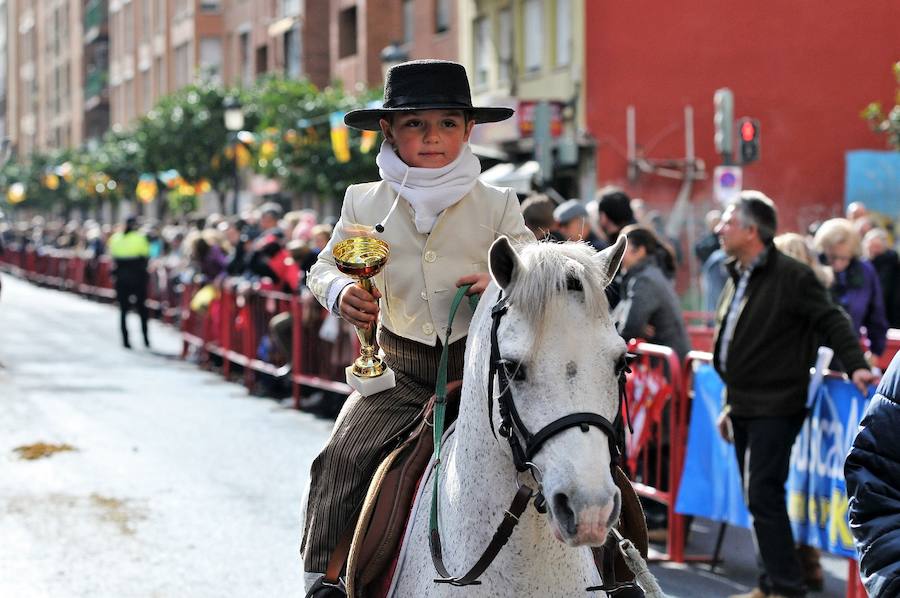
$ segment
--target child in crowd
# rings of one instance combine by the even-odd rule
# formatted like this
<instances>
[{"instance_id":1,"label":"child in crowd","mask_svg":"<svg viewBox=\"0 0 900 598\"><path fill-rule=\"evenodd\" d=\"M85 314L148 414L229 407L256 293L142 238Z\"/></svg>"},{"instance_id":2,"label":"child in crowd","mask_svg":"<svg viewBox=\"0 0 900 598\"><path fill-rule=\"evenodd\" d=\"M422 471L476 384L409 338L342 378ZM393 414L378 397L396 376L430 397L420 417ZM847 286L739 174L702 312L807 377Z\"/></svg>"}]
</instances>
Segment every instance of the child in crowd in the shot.
<instances>
[{"instance_id":1,"label":"child in crowd","mask_svg":"<svg viewBox=\"0 0 900 598\"><path fill-rule=\"evenodd\" d=\"M390 439L414 422L433 393L451 302L458 286L473 284L470 293L481 294L490 281L487 267L489 247L502 234L516 243L535 242L535 237L525 225L515 192L491 187L479 181L480 165L467 143L475 124L504 120L514 113L506 107L472 107L467 75L463 66L452 62L422 59L393 66L386 75L383 108L352 111L345 116L346 125L361 130L380 130L385 138L377 159L381 181L349 186L332 238L310 271L308 286L324 306L359 328L376 325L385 363L395 371L396 387L364 398L355 392L347 399L327 444L313 464L302 546L307 589L321 576L339 540L354 524L369 483ZM390 247L390 260L375 280L377 290L374 296L337 270L332 252L334 245L362 232L384 240ZM472 313L465 304L458 312L449 341L448 380L462 378L466 336Z\"/></svg>"}]
</instances>

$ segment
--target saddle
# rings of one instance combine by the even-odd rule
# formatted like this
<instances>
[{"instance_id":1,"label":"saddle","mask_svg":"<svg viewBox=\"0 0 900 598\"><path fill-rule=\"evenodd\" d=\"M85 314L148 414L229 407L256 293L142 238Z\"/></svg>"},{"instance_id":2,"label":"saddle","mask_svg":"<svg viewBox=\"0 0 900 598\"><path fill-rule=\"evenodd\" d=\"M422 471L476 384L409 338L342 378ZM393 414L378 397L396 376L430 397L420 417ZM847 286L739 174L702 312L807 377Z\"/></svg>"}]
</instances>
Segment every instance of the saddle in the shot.
<instances>
[{"instance_id":1,"label":"saddle","mask_svg":"<svg viewBox=\"0 0 900 598\"><path fill-rule=\"evenodd\" d=\"M389 453L376 471L361 509L348 556L346 583L349 596L370 596L379 594L372 587L383 576L394 562L404 534L411 507L420 481L427 467L433 451L433 438L430 424L435 400L434 395L426 405L412 430L401 432L398 446ZM453 381L447 387L447 425L455 421L458 412L462 381Z\"/></svg>"},{"instance_id":2,"label":"saddle","mask_svg":"<svg viewBox=\"0 0 900 598\"><path fill-rule=\"evenodd\" d=\"M395 437L386 447L389 452L377 470L360 511L355 528L347 530L331 558L326 578L336 580L346 562L346 574L343 579L347 596L360 598L386 595L415 495L433 452L431 421L435 398L432 397L415 423ZM617 528L622 536L632 541L643 557L647 557L648 541L646 523L641 505L625 473L617 466L614 470L614 480L621 493L621 514ZM604 546L592 549L594 560L605 586L633 581L634 577L621 555L614 537L611 533ZM448 426L457 418L462 382L456 381L448 384L446 421ZM623 598L643 595L637 587L637 593L613 592L609 594Z\"/></svg>"}]
</instances>

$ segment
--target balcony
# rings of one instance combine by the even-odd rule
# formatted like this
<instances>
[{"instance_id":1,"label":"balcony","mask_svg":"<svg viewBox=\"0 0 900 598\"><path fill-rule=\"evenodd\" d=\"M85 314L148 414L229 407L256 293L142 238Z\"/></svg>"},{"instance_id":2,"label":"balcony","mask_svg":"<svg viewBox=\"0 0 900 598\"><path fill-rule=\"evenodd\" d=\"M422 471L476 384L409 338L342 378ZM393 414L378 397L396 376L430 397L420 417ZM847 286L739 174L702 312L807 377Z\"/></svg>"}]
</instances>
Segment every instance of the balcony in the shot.
<instances>
[{"instance_id":1,"label":"balcony","mask_svg":"<svg viewBox=\"0 0 900 598\"><path fill-rule=\"evenodd\" d=\"M107 4L106 0L90 0L85 7L84 20L84 43L89 44L94 41L106 32L107 18Z\"/></svg>"},{"instance_id":2,"label":"balcony","mask_svg":"<svg viewBox=\"0 0 900 598\"><path fill-rule=\"evenodd\" d=\"M108 70L100 69L96 69L89 72L86 77L84 92L84 108L85 112L89 111L99 106L108 100Z\"/></svg>"}]
</instances>

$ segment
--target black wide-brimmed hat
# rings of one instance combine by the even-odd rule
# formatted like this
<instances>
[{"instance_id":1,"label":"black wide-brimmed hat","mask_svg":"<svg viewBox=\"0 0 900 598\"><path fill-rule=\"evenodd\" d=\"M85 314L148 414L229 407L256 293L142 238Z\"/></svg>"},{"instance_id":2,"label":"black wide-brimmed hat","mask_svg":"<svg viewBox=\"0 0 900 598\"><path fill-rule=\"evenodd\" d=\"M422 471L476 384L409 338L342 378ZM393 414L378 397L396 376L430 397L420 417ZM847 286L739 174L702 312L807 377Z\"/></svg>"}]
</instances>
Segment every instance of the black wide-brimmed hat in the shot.
<instances>
[{"instance_id":1,"label":"black wide-brimmed hat","mask_svg":"<svg viewBox=\"0 0 900 598\"><path fill-rule=\"evenodd\" d=\"M379 120L389 114L408 111L439 109L458 109L466 111L476 123L487 123L505 120L515 112L507 107L473 107L469 84L465 69L462 65L454 62L438 60L415 60L393 66L387 71L384 92L383 108L353 110L344 116L345 125L362 130L380 130Z\"/></svg>"}]
</instances>

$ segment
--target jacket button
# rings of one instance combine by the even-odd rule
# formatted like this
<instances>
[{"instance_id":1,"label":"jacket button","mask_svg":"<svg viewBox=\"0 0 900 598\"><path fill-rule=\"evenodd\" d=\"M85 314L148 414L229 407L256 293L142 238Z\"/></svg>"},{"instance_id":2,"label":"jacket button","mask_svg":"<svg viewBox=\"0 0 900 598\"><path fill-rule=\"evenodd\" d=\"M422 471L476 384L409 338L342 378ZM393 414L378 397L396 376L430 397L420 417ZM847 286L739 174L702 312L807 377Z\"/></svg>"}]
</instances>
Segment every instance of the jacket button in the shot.
<instances>
[{"instance_id":1,"label":"jacket button","mask_svg":"<svg viewBox=\"0 0 900 598\"><path fill-rule=\"evenodd\" d=\"M422 299L427 301L428 297L426 291L422 291L420 295Z\"/></svg>"},{"instance_id":2,"label":"jacket button","mask_svg":"<svg viewBox=\"0 0 900 598\"><path fill-rule=\"evenodd\" d=\"M426 262L431 263L435 262L437 258L437 254L433 251L426 251L424 255L424 258Z\"/></svg>"},{"instance_id":3,"label":"jacket button","mask_svg":"<svg viewBox=\"0 0 900 598\"><path fill-rule=\"evenodd\" d=\"M425 323L422 327L422 331L427 335L430 335L434 333L434 329L433 325L429 323Z\"/></svg>"}]
</instances>

